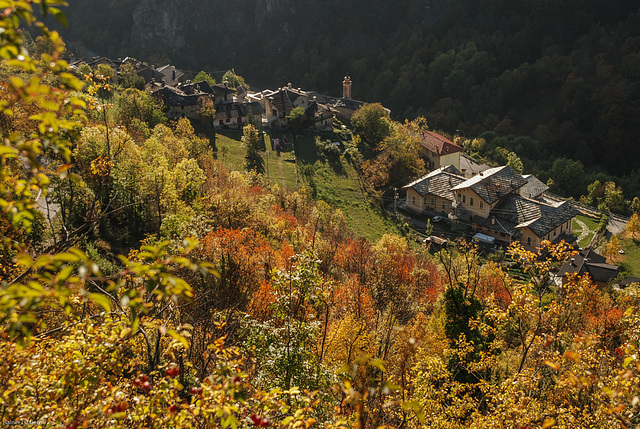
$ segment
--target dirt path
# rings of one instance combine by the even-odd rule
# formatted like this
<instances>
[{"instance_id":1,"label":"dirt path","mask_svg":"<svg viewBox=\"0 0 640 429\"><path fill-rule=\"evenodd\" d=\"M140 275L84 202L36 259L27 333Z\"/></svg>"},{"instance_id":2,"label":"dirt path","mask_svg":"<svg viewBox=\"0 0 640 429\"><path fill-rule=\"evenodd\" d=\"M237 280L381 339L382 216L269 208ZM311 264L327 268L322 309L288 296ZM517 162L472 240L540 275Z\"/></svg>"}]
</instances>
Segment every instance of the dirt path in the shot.
<instances>
[{"instance_id":1,"label":"dirt path","mask_svg":"<svg viewBox=\"0 0 640 429\"><path fill-rule=\"evenodd\" d=\"M278 177L279 184L287 190L289 190L287 186L287 183L285 179L283 170L282 165L283 161L281 155L276 157L278 169L279 174Z\"/></svg>"},{"instance_id":2,"label":"dirt path","mask_svg":"<svg viewBox=\"0 0 640 429\"><path fill-rule=\"evenodd\" d=\"M582 229L580 235L577 240L577 242L580 242L587 237L587 236L590 232L590 230L585 223L578 219L575 219Z\"/></svg>"}]
</instances>

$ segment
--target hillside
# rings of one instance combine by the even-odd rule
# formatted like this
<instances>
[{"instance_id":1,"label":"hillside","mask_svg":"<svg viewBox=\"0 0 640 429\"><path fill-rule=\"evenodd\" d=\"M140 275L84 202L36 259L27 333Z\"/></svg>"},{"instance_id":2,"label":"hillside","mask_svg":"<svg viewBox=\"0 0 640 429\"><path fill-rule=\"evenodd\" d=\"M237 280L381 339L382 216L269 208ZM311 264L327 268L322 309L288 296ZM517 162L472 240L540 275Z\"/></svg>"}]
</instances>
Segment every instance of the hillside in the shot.
<instances>
[{"instance_id":1,"label":"hillside","mask_svg":"<svg viewBox=\"0 0 640 429\"><path fill-rule=\"evenodd\" d=\"M252 123L244 126L241 136L202 137L188 118L170 121L150 93L113 82L104 63L93 72L71 74L61 57L64 43L33 14L33 8L62 17L47 1L26 0L6 3L0 21L0 137L0 353L1 416L7 425L66 428L254 428L303 429L450 428L627 428L639 425L640 387L640 287L594 283L589 276L565 276L560 287L550 274L576 254L565 242L542 242L538 254L513 241L508 251L487 255L463 240L437 249L412 245L400 234L380 234L373 242L353 235L347 213L313 197L340 204L331 188L350 188L354 199L360 198L349 162L362 167L364 182L394 181L425 167L415 154L423 120L391 124L380 104L357 110L352 124L368 133L350 136L336 146L332 141L296 139L296 166L262 170L260 133ZM32 58L24 27L30 25L43 31ZM370 153L375 135L385 135L377 159L364 161L360 149ZM501 183L516 191L525 179L507 169ZM636 215L628 231L634 241L640 225ZM345 127L335 127L340 137L350 134ZM368 128L366 118L380 123Z\"/></svg>"}]
</instances>

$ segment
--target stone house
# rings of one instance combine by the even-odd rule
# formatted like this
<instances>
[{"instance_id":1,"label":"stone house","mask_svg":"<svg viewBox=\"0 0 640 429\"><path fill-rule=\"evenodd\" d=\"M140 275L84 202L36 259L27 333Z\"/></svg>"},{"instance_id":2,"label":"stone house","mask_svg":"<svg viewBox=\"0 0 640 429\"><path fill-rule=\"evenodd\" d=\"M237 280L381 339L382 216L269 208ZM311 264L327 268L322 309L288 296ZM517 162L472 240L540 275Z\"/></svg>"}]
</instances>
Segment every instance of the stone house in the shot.
<instances>
[{"instance_id":1,"label":"stone house","mask_svg":"<svg viewBox=\"0 0 640 429\"><path fill-rule=\"evenodd\" d=\"M500 241L507 243L518 241L529 249L536 249L543 240L557 241L563 238L572 241L572 219L578 212L568 201L560 202L546 198L544 193L548 187L531 175L523 176L507 166L489 169L469 179L465 178L456 167L451 165L436 170L402 188L407 190L405 206L408 210L419 213L424 212L445 214L459 226L469 228L475 233L479 232L493 237Z\"/></svg>"},{"instance_id":2,"label":"stone house","mask_svg":"<svg viewBox=\"0 0 640 429\"><path fill-rule=\"evenodd\" d=\"M455 194L451 189L465 181L460 171L452 165L432 171L432 172L402 187L406 190L406 208L411 211L419 213L424 211L439 212L445 216L453 212L453 203L455 200Z\"/></svg>"}]
</instances>

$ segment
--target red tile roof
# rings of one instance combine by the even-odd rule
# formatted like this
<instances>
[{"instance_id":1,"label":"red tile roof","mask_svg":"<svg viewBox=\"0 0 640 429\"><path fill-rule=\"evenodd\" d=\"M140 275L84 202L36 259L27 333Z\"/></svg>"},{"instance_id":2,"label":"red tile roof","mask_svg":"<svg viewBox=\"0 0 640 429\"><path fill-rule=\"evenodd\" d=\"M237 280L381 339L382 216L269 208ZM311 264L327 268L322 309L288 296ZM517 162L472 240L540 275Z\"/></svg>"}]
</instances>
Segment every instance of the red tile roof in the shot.
<instances>
[{"instance_id":1,"label":"red tile roof","mask_svg":"<svg viewBox=\"0 0 640 429\"><path fill-rule=\"evenodd\" d=\"M463 148L454 143L445 137L436 133L429 131L424 130L421 134L421 142L424 147L428 150L440 156L463 151Z\"/></svg>"}]
</instances>

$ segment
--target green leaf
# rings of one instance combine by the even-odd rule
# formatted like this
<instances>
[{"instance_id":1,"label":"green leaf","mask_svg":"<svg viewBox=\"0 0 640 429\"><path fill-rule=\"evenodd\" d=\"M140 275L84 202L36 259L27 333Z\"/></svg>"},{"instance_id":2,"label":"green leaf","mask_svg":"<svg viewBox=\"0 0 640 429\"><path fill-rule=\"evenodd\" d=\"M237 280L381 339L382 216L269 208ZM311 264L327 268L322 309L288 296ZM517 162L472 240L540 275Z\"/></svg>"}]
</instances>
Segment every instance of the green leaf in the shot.
<instances>
[{"instance_id":1,"label":"green leaf","mask_svg":"<svg viewBox=\"0 0 640 429\"><path fill-rule=\"evenodd\" d=\"M186 348L188 348L189 344L185 337L181 335L177 332L174 330L168 330L168 334L172 337L178 341Z\"/></svg>"},{"instance_id":2,"label":"green leaf","mask_svg":"<svg viewBox=\"0 0 640 429\"><path fill-rule=\"evenodd\" d=\"M96 293L92 293L88 295L91 300L105 309L105 311L110 311L111 303L109 298L102 294Z\"/></svg>"}]
</instances>

